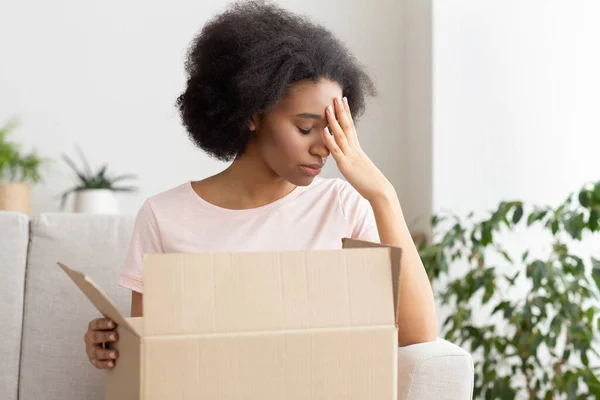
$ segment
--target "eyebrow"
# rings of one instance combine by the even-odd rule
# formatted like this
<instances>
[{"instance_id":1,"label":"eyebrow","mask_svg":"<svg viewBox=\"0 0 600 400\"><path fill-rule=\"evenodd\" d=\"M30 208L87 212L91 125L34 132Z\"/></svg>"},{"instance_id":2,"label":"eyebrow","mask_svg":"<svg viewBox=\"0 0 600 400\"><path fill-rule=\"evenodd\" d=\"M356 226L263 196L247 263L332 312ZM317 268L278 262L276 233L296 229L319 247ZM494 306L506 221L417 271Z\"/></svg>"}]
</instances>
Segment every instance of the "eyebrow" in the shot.
<instances>
[{"instance_id":1,"label":"eyebrow","mask_svg":"<svg viewBox=\"0 0 600 400\"><path fill-rule=\"evenodd\" d=\"M297 117L299 117L307 119L314 119L323 120L323 117L317 114L311 113L301 113L303 114L298 114Z\"/></svg>"}]
</instances>

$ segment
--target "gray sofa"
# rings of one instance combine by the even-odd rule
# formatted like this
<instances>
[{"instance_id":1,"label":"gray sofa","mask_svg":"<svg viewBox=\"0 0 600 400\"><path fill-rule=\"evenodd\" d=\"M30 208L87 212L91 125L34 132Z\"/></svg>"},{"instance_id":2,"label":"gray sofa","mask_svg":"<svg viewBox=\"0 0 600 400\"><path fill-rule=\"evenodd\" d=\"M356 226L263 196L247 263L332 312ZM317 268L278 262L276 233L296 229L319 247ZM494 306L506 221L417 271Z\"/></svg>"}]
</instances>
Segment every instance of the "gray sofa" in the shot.
<instances>
[{"instance_id":1,"label":"gray sofa","mask_svg":"<svg viewBox=\"0 0 600 400\"><path fill-rule=\"evenodd\" d=\"M96 400L103 399L103 373L90 366L84 350L83 335L89 320L98 316L98 312L55 264L60 261L89 275L128 316L130 293L116 285L119 270L122 266L133 224L133 217L117 216L96 216L77 214L43 214L30 219L21 214L0 211L0 341L4 353L0 365L0 399L5 400ZM399 399L424 399L472 399L473 365L470 355L458 347L440 338L435 342L401 348L399 354Z\"/></svg>"}]
</instances>

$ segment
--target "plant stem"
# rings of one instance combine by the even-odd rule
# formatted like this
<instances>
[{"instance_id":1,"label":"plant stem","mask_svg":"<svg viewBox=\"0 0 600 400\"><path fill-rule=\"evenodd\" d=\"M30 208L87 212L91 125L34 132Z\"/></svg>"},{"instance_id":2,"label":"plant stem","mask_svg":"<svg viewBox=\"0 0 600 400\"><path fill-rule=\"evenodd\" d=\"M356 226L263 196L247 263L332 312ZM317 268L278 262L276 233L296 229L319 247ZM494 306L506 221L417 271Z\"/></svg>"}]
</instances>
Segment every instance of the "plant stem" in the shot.
<instances>
[{"instance_id":1,"label":"plant stem","mask_svg":"<svg viewBox=\"0 0 600 400\"><path fill-rule=\"evenodd\" d=\"M564 361L569 361L562 358L556 363L554 370L555 374L557 377L561 376L561 368ZM567 331L565 345L565 349L567 348L570 343L570 337L568 333ZM556 392L556 387L552 387L552 398L554 398L555 390ZM569 328L565 325L564 324L565 330ZM563 353L564 355L564 350Z\"/></svg>"},{"instance_id":2,"label":"plant stem","mask_svg":"<svg viewBox=\"0 0 600 400\"><path fill-rule=\"evenodd\" d=\"M525 369L526 383L526 388L527 386L529 400L535 400L535 394L533 390L531 381L532 379L530 373L527 369Z\"/></svg>"}]
</instances>

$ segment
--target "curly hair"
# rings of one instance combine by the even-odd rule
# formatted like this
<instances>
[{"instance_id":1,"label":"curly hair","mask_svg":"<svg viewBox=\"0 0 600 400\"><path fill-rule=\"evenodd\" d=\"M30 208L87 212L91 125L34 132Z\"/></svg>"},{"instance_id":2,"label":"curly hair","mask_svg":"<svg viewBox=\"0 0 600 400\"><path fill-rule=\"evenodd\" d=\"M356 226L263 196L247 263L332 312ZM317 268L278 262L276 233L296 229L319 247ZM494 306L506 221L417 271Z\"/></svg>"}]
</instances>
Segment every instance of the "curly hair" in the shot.
<instances>
[{"instance_id":1,"label":"curly hair","mask_svg":"<svg viewBox=\"0 0 600 400\"><path fill-rule=\"evenodd\" d=\"M230 161L245 150L252 134L248 126L253 115L261 115L279 102L294 83L302 81L317 81L321 78L326 78L339 84L348 100L355 120L364 112L366 95L376 95L373 83L363 68L349 51L331 32L301 16L264 1L248 1L234 4L224 12L211 19L193 40L186 56L185 67L187 75L187 84L183 93L178 96L176 103L184 126L193 142L210 155L222 161Z\"/></svg>"}]
</instances>

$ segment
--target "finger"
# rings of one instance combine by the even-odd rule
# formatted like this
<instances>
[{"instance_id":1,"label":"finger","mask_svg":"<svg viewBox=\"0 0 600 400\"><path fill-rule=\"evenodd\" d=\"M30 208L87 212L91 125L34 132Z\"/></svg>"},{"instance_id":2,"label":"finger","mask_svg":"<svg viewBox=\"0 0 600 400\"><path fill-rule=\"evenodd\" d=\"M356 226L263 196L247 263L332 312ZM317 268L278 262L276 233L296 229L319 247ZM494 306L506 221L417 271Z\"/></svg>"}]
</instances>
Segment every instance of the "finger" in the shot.
<instances>
[{"instance_id":1,"label":"finger","mask_svg":"<svg viewBox=\"0 0 600 400\"><path fill-rule=\"evenodd\" d=\"M94 346L91 352L92 354L90 355L92 359L94 359L102 361L110 360L114 360L118 358L118 354L116 350L108 350L104 349L99 346Z\"/></svg>"},{"instance_id":2,"label":"finger","mask_svg":"<svg viewBox=\"0 0 600 400\"><path fill-rule=\"evenodd\" d=\"M347 131L347 137L348 135L350 141L358 144L358 140L355 125L352 116L349 104L347 97L343 97L343 107L349 121L350 127L349 131Z\"/></svg>"},{"instance_id":3,"label":"finger","mask_svg":"<svg viewBox=\"0 0 600 400\"><path fill-rule=\"evenodd\" d=\"M352 121L353 122L352 114L350 109L349 104L347 97L343 97L343 100L344 108L347 114Z\"/></svg>"},{"instance_id":4,"label":"finger","mask_svg":"<svg viewBox=\"0 0 600 400\"><path fill-rule=\"evenodd\" d=\"M118 338L118 336L116 332L106 331L92 331L90 337L91 343L96 344L98 344L110 342L115 342Z\"/></svg>"},{"instance_id":5,"label":"finger","mask_svg":"<svg viewBox=\"0 0 600 400\"><path fill-rule=\"evenodd\" d=\"M332 134L333 132L333 137L339 148L344 154L348 149L348 142L345 133L335 117L333 107L329 106L327 108L327 116L329 124L329 129Z\"/></svg>"},{"instance_id":6,"label":"finger","mask_svg":"<svg viewBox=\"0 0 600 400\"><path fill-rule=\"evenodd\" d=\"M99 319L95 319L90 322L88 330L92 331L103 330L108 330L113 329L115 328L115 324L112 320L105 318L97 318Z\"/></svg>"},{"instance_id":7,"label":"finger","mask_svg":"<svg viewBox=\"0 0 600 400\"><path fill-rule=\"evenodd\" d=\"M350 116L347 112L344 104L341 98L335 98L335 102L334 100L336 115L337 119L344 132L348 133L353 127L353 125Z\"/></svg>"},{"instance_id":8,"label":"finger","mask_svg":"<svg viewBox=\"0 0 600 400\"><path fill-rule=\"evenodd\" d=\"M336 142L333 136L327 127L322 131L322 134L325 144L336 161L336 162L339 161L340 157L344 155L342 151Z\"/></svg>"},{"instance_id":9,"label":"finger","mask_svg":"<svg viewBox=\"0 0 600 400\"><path fill-rule=\"evenodd\" d=\"M91 360L91 361L94 366L99 369L103 369L112 368L115 366L115 362L113 361L102 361L94 359Z\"/></svg>"}]
</instances>

